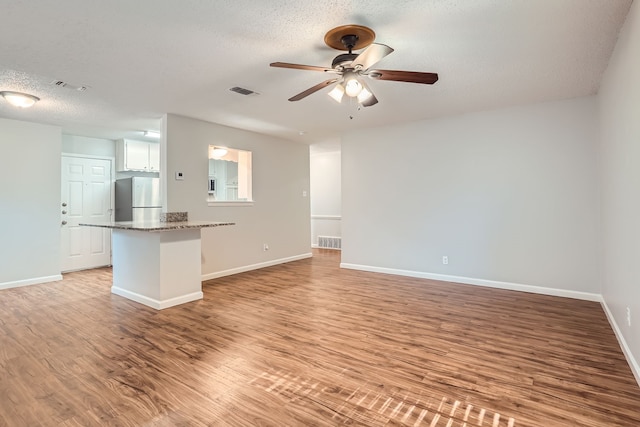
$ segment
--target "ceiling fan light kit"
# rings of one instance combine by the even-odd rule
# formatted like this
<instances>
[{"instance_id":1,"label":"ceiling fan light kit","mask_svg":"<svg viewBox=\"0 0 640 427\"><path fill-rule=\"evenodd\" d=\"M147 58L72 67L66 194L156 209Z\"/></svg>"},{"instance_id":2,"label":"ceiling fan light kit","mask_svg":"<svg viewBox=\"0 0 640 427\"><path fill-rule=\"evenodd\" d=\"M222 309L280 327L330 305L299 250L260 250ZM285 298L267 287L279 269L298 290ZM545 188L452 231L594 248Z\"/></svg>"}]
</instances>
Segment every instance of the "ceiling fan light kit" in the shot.
<instances>
[{"instance_id":1,"label":"ceiling fan light kit","mask_svg":"<svg viewBox=\"0 0 640 427\"><path fill-rule=\"evenodd\" d=\"M364 106L368 106L369 105L365 105L367 100L369 100L373 95L371 91L367 88L363 86L360 92L357 96L358 101Z\"/></svg>"},{"instance_id":2,"label":"ceiling fan light kit","mask_svg":"<svg viewBox=\"0 0 640 427\"><path fill-rule=\"evenodd\" d=\"M327 94L332 98L339 103L340 103L344 95L345 91L345 90L341 83L339 83Z\"/></svg>"},{"instance_id":3,"label":"ceiling fan light kit","mask_svg":"<svg viewBox=\"0 0 640 427\"><path fill-rule=\"evenodd\" d=\"M438 75L433 73L393 70L370 69L371 67L392 52L392 48L383 44L373 43L376 34L370 28L358 25L344 25L333 29L327 32L324 38L325 43L330 47L339 50L344 50L348 52L336 56L332 62L331 68L279 62L270 63L270 66L274 67L315 71L337 74L337 77L326 80L290 98L289 101L298 101L326 87L335 83L334 87L328 94L338 102L342 101L344 94L352 98L356 98L359 104L365 107L375 105L378 101L373 93L364 82L364 78L368 77L373 79L425 84L434 84L438 79ZM365 49L359 53L353 53L354 49Z\"/></svg>"},{"instance_id":4,"label":"ceiling fan light kit","mask_svg":"<svg viewBox=\"0 0 640 427\"><path fill-rule=\"evenodd\" d=\"M343 77L345 89L346 94L351 97L357 97L362 90L362 85L358 79L356 73L349 71L344 73Z\"/></svg>"}]
</instances>

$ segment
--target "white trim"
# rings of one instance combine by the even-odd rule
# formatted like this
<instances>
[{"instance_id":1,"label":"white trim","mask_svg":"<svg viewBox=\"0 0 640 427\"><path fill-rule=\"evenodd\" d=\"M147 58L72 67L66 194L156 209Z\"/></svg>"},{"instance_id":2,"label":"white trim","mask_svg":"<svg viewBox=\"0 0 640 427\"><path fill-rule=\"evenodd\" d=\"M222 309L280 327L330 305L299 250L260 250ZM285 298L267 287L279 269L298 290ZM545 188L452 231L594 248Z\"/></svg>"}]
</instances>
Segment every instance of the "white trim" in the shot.
<instances>
[{"instance_id":1,"label":"white trim","mask_svg":"<svg viewBox=\"0 0 640 427\"><path fill-rule=\"evenodd\" d=\"M311 219L314 220L341 220L341 216L339 215L311 215Z\"/></svg>"},{"instance_id":2,"label":"white trim","mask_svg":"<svg viewBox=\"0 0 640 427\"><path fill-rule=\"evenodd\" d=\"M339 267L343 268L366 271L427 279L483 286L487 287L518 291L555 296L565 297L598 302L602 302L602 296L599 294L544 287L522 284L481 279L472 278L414 271L385 268L345 263L341 263Z\"/></svg>"},{"instance_id":3,"label":"white trim","mask_svg":"<svg viewBox=\"0 0 640 427\"><path fill-rule=\"evenodd\" d=\"M290 262L304 259L312 257L312 253L306 253L290 257L273 260L264 262L221 271L202 275L202 281L205 281L217 278L236 274L259 269L271 266Z\"/></svg>"},{"instance_id":4,"label":"white trim","mask_svg":"<svg viewBox=\"0 0 640 427\"><path fill-rule=\"evenodd\" d=\"M104 160L109 160L113 162L115 162L115 157L109 156L91 155L87 154L75 153L70 153L65 152L61 153L62 156L78 158L86 158Z\"/></svg>"},{"instance_id":5,"label":"white trim","mask_svg":"<svg viewBox=\"0 0 640 427\"><path fill-rule=\"evenodd\" d=\"M197 300L203 299L203 292L201 291L188 294L160 301L143 295L120 288L113 286L112 285L111 290L112 293L134 301L158 310L160 310Z\"/></svg>"},{"instance_id":6,"label":"white trim","mask_svg":"<svg viewBox=\"0 0 640 427\"><path fill-rule=\"evenodd\" d=\"M255 201L207 201L207 205L210 207L220 207L241 206L245 207L249 206L253 206L254 202Z\"/></svg>"},{"instance_id":7,"label":"white trim","mask_svg":"<svg viewBox=\"0 0 640 427\"><path fill-rule=\"evenodd\" d=\"M341 251L341 248L329 248L321 247L317 244L312 244L311 247L317 249L328 250L332 250Z\"/></svg>"},{"instance_id":8,"label":"white trim","mask_svg":"<svg viewBox=\"0 0 640 427\"><path fill-rule=\"evenodd\" d=\"M50 282L59 281L63 279L63 277L60 273L56 275L46 276L35 278L21 280L8 282L0 283L0 290L12 288L32 285L46 283Z\"/></svg>"},{"instance_id":9,"label":"white trim","mask_svg":"<svg viewBox=\"0 0 640 427\"><path fill-rule=\"evenodd\" d=\"M639 386L640 384L640 366L634 357L619 327L604 298L601 298L600 302L619 343L625 357Z\"/></svg>"}]
</instances>

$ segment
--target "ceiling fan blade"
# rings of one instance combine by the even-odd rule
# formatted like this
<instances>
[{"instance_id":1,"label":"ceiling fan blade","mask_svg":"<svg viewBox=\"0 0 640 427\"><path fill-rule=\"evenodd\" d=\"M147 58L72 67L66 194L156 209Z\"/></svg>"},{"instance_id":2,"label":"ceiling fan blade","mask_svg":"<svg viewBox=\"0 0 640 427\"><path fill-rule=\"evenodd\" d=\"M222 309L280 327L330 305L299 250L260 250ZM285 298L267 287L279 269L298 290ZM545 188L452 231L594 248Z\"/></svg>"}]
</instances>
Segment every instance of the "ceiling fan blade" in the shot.
<instances>
[{"instance_id":1,"label":"ceiling fan blade","mask_svg":"<svg viewBox=\"0 0 640 427\"><path fill-rule=\"evenodd\" d=\"M387 70L373 70L365 74L376 80L387 80L405 82L428 84L434 84L438 79L438 74L436 73L415 72L409 71Z\"/></svg>"},{"instance_id":2,"label":"ceiling fan blade","mask_svg":"<svg viewBox=\"0 0 640 427\"><path fill-rule=\"evenodd\" d=\"M288 63L278 62L274 62L269 65L272 67L287 68L292 69L309 70L313 71L330 72L337 72L337 70L330 68L315 66Z\"/></svg>"},{"instance_id":3,"label":"ceiling fan blade","mask_svg":"<svg viewBox=\"0 0 640 427\"><path fill-rule=\"evenodd\" d=\"M292 97L287 100L291 101L298 101L306 97L331 84L336 82L339 79L335 78L333 79L329 79L318 84Z\"/></svg>"},{"instance_id":4,"label":"ceiling fan blade","mask_svg":"<svg viewBox=\"0 0 640 427\"><path fill-rule=\"evenodd\" d=\"M351 66L355 68L359 67L361 70L366 70L386 56L391 53L394 49L388 46L383 44L374 43L369 46L353 60Z\"/></svg>"}]
</instances>

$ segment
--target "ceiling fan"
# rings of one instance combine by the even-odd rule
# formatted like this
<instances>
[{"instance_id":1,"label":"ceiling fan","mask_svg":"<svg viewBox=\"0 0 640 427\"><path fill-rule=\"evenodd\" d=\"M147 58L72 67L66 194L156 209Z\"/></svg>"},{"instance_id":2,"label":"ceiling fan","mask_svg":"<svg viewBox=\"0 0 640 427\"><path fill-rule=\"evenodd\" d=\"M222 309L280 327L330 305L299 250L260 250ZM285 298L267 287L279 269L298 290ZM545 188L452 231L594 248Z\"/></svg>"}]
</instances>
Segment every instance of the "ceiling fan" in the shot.
<instances>
[{"instance_id":1,"label":"ceiling fan","mask_svg":"<svg viewBox=\"0 0 640 427\"><path fill-rule=\"evenodd\" d=\"M338 50L349 51L335 57L331 64L331 68L279 62L270 63L270 66L275 67L316 71L334 74L335 76L320 83L288 99L290 101L298 101L332 84L337 83L328 94L339 103L345 94L350 97L357 98L359 104L365 107L375 105L378 101L364 80L364 76L376 80L385 80L426 84L434 84L438 79L438 73L372 69L371 67L392 52L392 48L383 44L373 43L375 36L374 31L367 27L358 25L344 25L333 29L327 32L324 38L325 43L330 47ZM365 48L361 53L353 53L353 50L357 50Z\"/></svg>"}]
</instances>

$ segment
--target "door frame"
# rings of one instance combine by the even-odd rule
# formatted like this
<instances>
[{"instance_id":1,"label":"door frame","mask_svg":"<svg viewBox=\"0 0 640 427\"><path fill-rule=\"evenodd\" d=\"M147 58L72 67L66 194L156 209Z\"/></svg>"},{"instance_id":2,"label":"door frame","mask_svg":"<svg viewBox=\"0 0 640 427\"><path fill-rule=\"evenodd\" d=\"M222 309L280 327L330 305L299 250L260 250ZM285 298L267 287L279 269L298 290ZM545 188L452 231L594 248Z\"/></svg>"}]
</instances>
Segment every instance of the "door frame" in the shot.
<instances>
[{"instance_id":1,"label":"door frame","mask_svg":"<svg viewBox=\"0 0 640 427\"><path fill-rule=\"evenodd\" d=\"M110 202L111 210L111 217L113 222L115 211L115 182L116 178L115 173L116 173L115 156L107 156L93 155L78 153L74 153L62 152L61 155L60 161L62 161L62 157L83 158L89 159L106 160L110 161L110 169L111 177L110 188L111 198ZM113 242L111 242L110 260L112 261ZM62 176L62 170L61 174L58 180L61 184ZM60 241L60 245L62 245L62 241ZM60 270L62 271L61 266L60 264Z\"/></svg>"}]
</instances>

